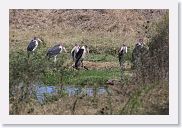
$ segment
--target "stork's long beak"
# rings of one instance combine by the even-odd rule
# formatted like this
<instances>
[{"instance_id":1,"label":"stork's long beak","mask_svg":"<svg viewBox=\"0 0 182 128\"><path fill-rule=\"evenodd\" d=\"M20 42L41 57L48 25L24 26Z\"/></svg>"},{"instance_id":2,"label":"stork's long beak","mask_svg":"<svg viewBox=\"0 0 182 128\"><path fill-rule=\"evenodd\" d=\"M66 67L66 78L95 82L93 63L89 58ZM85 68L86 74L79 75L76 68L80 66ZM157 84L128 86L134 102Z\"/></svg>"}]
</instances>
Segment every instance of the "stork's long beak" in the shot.
<instances>
[{"instance_id":1,"label":"stork's long beak","mask_svg":"<svg viewBox=\"0 0 182 128\"><path fill-rule=\"evenodd\" d=\"M40 42L44 42L38 38L37 40Z\"/></svg>"},{"instance_id":2,"label":"stork's long beak","mask_svg":"<svg viewBox=\"0 0 182 128\"><path fill-rule=\"evenodd\" d=\"M65 46L63 49L67 54L67 49L66 51Z\"/></svg>"}]
</instances>

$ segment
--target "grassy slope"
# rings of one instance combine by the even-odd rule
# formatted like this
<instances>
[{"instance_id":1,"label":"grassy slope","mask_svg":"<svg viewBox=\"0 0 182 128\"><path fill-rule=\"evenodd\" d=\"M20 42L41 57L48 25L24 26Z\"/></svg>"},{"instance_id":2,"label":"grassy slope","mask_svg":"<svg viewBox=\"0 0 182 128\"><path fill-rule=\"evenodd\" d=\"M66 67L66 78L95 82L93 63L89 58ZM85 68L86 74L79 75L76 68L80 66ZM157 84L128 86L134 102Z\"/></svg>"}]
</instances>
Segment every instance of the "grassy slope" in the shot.
<instances>
[{"instance_id":1,"label":"grassy slope","mask_svg":"<svg viewBox=\"0 0 182 128\"><path fill-rule=\"evenodd\" d=\"M51 46L56 42L63 42L69 50L75 43L79 43L82 41L90 47L95 52L106 52L102 49L112 49L113 51L117 51L121 44L124 43L128 45L132 45L138 37L145 37L145 29L146 21L150 21L150 25L158 21L165 11L166 10L158 12L157 10L152 12L145 10L86 10L88 11L82 10L36 10L10 10L10 50L21 49L26 49L27 44L33 36L37 36L43 38L49 48Z\"/></svg>"}]
</instances>

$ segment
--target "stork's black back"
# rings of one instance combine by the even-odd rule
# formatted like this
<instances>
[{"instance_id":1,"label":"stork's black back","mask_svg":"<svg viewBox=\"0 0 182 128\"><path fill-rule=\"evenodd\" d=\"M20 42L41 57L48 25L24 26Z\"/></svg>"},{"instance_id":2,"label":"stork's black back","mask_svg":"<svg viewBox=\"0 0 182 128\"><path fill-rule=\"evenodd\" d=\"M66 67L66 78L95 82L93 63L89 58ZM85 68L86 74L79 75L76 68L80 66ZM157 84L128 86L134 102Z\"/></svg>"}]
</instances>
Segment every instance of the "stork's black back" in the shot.
<instances>
[{"instance_id":1,"label":"stork's black back","mask_svg":"<svg viewBox=\"0 0 182 128\"><path fill-rule=\"evenodd\" d=\"M119 56L125 55L124 54L124 50L123 49L119 52Z\"/></svg>"},{"instance_id":2,"label":"stork's black back","mask_svg":"<svg viewBox=\"0 0 182 128\"><path fill-rule=\"evenodd\" d=\"M75 59L76 57L75 67L77 68L80 64L80 60L83 54L84 50L85 49L79 49L79 50L76 54Z\"/></svg>"},{"instance_id":3,"label":"stork's black back","mask_svg":"<svg viewBox=\"0 0 182 128\"><path fill-rule=\"evenodd\" d=\"M76 54L75 59L76 57L76 60L81 58L83 54L84 50L85 49L79 49L79 50Z\"/></svg>"},{"instance_id":4,"label":"stork's black back","mask_svg":"<svg viewBox=\"0 0 182 128\"><path fill-rule=\"evenodd\" d=\"M31 41L28 46L27 49L27 51L31 51L35 48L36 44L36 40L31 40Z\"/></svg>"},{"instance_id":5,"label":"stork's black back","mask_svg":"<svg viewBox=\"0 0 182 128\"><path fill-rule=\"evenodd\" d=\"M59 54L62 49L59 47L61 45L56 45L58 46L54 46L54 47L49 49L47 53L47 56L54 56Z\"/></svg>"}]
</instances>

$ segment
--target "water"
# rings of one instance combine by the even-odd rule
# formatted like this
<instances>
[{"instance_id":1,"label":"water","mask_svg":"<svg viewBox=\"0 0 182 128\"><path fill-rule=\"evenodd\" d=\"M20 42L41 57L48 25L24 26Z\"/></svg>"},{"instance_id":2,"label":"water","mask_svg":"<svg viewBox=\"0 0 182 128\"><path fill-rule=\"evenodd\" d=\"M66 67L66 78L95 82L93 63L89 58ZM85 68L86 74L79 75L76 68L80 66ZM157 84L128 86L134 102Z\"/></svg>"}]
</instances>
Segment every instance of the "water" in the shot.
<instances>
[{"instance_id":1,"label":"water","mask_svg":"<svg viewBox=\"0 0 182 128\"><path fill-rule=\"evenodd\" d=\"M42 86L38 86L37 88L36 86L36 96L39 102L42 103L43 103L44 100L45 102L45 94L56 94L57 92L57 88L56 90L55 86L45 86L47 87Z\"/></svg>"},{"instance_id":2,"label":"water","mask_svg":"<svg viewBox=\"0 0 182 128\"><path fill-rule=\"evenodd\" d=\"M106 94L107 94L107 90L105 86L101 86L97 88L89 87L83 87L85 88L80 87L68 86L64 86L63 88L63 92L69 96L73 96L81 94L83 94L87 96L101 95ZM39 102L42 103L44 102L46 97L44 96L48 94L49 96L50 94L50 96L58 93L58 90L60 90L60 87L52 86L36 86L36 96Z\"/></svg>"}]
</instances>

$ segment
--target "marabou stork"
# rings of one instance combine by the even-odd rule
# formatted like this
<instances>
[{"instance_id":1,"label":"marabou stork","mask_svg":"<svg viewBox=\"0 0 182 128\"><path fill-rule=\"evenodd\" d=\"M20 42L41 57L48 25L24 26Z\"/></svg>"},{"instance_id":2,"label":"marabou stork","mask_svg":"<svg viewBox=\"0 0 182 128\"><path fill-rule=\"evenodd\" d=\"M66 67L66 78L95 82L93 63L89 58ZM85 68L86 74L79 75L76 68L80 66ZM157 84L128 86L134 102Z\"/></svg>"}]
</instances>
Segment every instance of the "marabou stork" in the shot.
<instances>
[{"instance_id":1,"label":"marabou stork","mask_svg":"<svg viewBox=\"0 0 182 128\"><path fill-rule=\"evenodd\" d=\"M136 47L143 47L144 46L143 39L141 37L136 44Z\"/></svg>"},{"instance_id":2,"label":"marabou stork","mask_svg":"<svg viewBox=\"0 0 182 128\"><path fill-rule=\"evenodd\" d=\"M124 56L127 52L127 47L124 43L123 46L120 48L118 56L119 58L120 66L122 67L124 63Z\"/></svg>"},{"instance_id":3,"label":"marabou stork","mask_svg":"<svg viewBox=\"0 0 182 128\"><path fill-rule=\"evenodd\" d=\"M82 46L76 54L75 57L75 67L77 70L80 65L85 68L83 65L83 61L85 58L87 53L89 53L89 49L88 49L87 45L83 45L85 46Z\"/></svg>"},{"instance_id":4,"label":"marabou stork","mask_svg":"<svg viewBox=\"0 0 182 128\"><path fill-rule=\"evenodd\" d=\"M56 45L51 48L49 48L47 54L48 58L54 57L54 61L55 63L57 59L57 55L58 55L64 50L66 52L67 52L65 48L62 44L58 44Z\"/></svg>"},{"instance_id":5,"label":"marabou stork","mask_svg":"<svg viewBox=\"0 0 182 128\"><path fill-rule=\"evenodd\" d=\"M71 51L71 56L74 62L76 61L76 55L78 52L80 48L81 47L77 44L75 44L75 45Z\"/></svg>"},{"instance_id":6,"label":"marabou stork","mask_svg":"<svg viewBox=\"0 0 182 128\"><path fill-rule=\"evenodd\" d=\"M141 66L142 62L141 62L143 57L148 54L148 50L147 49L144 45L143 39L141 37L139 40L138 38L138 42L137 40L134 50L133 48L132 56L132 60L131 60L133 64L132 68L135 69L136 69L136 68Z\"/></svg>"},{"instance_id":7,"label":"marabou stork","mask_svg":"<svg viewBox=\"0 0 182 128\"><path fill-rule=\"evenodd\" d=\"M124 43L123 45L120 49L119 52L120 54L124 54L127 53L127 47Z\"/></svg>"},{"instance_id":8,"label":"marabou stork","mask_svg":"<svg viewBox=\"0 0 182 128\"><path fill-rule=\"evenodd\" d=\"M29 57L29 53L32 52L34 55L34 52L37 48L39 44L39 42L43 42L39 39L40 38L34 37L30 42L27 48L28 55Z\"/></svg>"}]
</instances>

